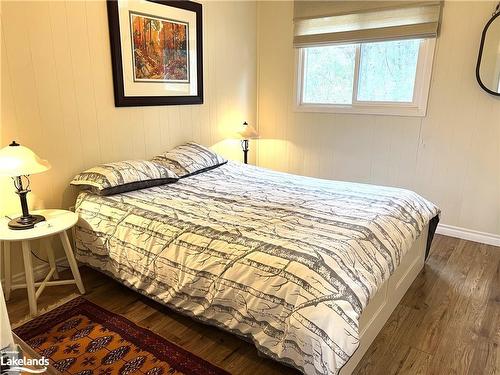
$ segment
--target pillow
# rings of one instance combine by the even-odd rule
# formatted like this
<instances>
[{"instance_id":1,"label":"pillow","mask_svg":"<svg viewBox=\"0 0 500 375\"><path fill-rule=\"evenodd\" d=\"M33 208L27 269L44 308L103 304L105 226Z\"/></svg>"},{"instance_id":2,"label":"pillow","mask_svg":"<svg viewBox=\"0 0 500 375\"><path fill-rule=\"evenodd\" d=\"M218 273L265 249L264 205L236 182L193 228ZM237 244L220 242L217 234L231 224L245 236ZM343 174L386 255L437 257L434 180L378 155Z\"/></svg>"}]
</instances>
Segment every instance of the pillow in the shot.
<instances>
[{"instance_id":1,"label":"pillow","mask_svg":"<svg viewBox=\"0 0 500 375\"><path fill-rule=\"evenodd\" d=\"M163 166L154 163L150 161L140 160L131 160L104 164L89 169L75 176L71 183L73 185L81 185L90 187L96 193L102 195L111 195L164 184L177 181L179 177Z\"/></svg>"},{"instance_id":2,"label":"pillow","mask_svg":"<svg viewBox=\"0 0 500 375\"><path fill-rule=\"evenodd\" d=\"M228 162L224 158L205 147L193 142L189 142L189 143L176 147L170 151L157 156L152 159L153 162L160 164L172 171L181 178L189 176L215 168Z\"/></svg>"}]
</instances>

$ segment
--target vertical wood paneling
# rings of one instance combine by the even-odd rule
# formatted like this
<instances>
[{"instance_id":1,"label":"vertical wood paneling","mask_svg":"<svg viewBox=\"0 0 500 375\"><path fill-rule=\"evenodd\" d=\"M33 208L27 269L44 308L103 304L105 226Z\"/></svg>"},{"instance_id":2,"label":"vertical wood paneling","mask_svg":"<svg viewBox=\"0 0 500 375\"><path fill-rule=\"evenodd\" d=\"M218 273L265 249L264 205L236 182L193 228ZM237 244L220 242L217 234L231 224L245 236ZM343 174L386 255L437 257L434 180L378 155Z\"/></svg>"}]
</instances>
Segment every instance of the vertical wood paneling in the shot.
<instances>
[{"instance_id":1,"label":"vertical wood paneling","mask_svg":"<svg viewBox=\"0 0 500 375\"><path fill-rule=\"evenodd\" d=\"M144 135L146 140L144 144L145 150L145 155L153 154L157 154L161 153L165 151L162 146L162 125L160 122L160 109L157 107L150 108L152 109L142 111L143 120L144 128Z\"/></svg>"},{"instance_id":2,"label":"vertical wood paneling","mask_svg":"<svg viewBox=\"0 0 500 375\"><path fill-rule=\"evenodd\" d=\"M89 66L91 77L92 88L95 104L96 118L99 135L96 139L99 145L100 155L101 160L110 161L118 160L120 154L123 149L129 149L132 154L133 148L129 143L126 148L119 142L115 141L124 134L116 132L124 121L129 121L131 125L127 132L131 137L134 133L132 129L134 125L130 119L127 119L127 114L123 111L116 111L108 104L113 102L112 79L110 72L111 61L109 47L109 36L107 28L106 4L102 2L82 2L86 23L85 27L87 32L89 45L87 51L89 58ZM86 168L95 163L95 160L91 160L85 159L87 164L82 167ZM83 125L83 129L87 128Z\"/></svg>"},{"instance_id":3,"label":"vertical wood paneling","mask_svg":"<svg viewBox=\"0 0 500 375\"><path fill-rule=\"evenodd\" d=\"M33 144L37 139L41 138L39 107L36 87L35 74L33 67L28 31L26 27L18 27L24 23L25 17L22 3L9 3L9 8L13 11L8 13L6 4L2 2L2 12L3 42L5 43L6 59L2 62L7 64L7 68L1 72L8 72L12 87L13 108L2 108L2 112L12 110L14 110L17 116L17 120L16 133L11 136L22 138L26 144ZM9 124L4 124L1 131L8 132Z\"/></svg>"},{"instance_id":4,"label":"vertical wood paneling","mask_svg":"<svg viewBox=\"0 0 500 375\"><path fill-rule=\"evenodd\" d=\"M204 62L205 104L194 106L172 106L115 108L114 103L106 4L104 0L90 1L1 1L1 116L0 139L2 147L14 138L50 161L53 167L49 172L31 177L33 191L29 198L32 207L68 207L74 204L76 190L67 185L76 173L99 163L138 158L149 158L179 144L193 139L211 147L218 142L217 151L228 157L240 158L239 144L221 142L231 127L237 128L244 119L255 123L256 96L256 2L203 2L204 20ZM9 180L2 179L0 186L0 214L7 214L19 208ZM14 273L20 271L19 265L15 265Z\"/></svg>"},{"instance_id":5,"label":"vertical wood paneling","mask_svg":"<svg viewBox=\"0 0 500 375\"><path fill-rule=\"evenodd\" d=\"M80 140L82 132L77 108L77 92L75 88L75 82L70 47L70 36L67 31L66 6L64 2L49 2L50 12L49 21L51 29L52 49L54 56L54 66L57 73L56 78L54 82L58 89L62 120L61 134L67 146L67 150L65 158L67 161L67 170L63 173L66 175L76 174L84 165L83 146L82 142L72 142L67 140Z\"/></svg>"},{"instance_id":6,"label":"vertical wood paneling","mask_svg":"<svg viewBox=\"0 0 500 375\"><path fill-rule=\"evenodd\" d=\"M294 112L292 107L283 100L293 93L295 67L291 36L293 1L282 2L261 2L258 6L258 113L260 130L265 139L259 143L258 163L263 166L306 175L403 187L414 190L437 203L443 210L442 221L447 224L492 233L500 234L500 100L482 91L475 80L475 66L481 31L495 6L496 2L445 2L441 31L436 50L427 117L414 117L326 114ZM288 146L288 156L280 151L282 143Z\"/></svg>"},{"instance_id":7,"label":"vertical wood paneling","mask_svg":"<svg viewBox=\"0 0 500 375\"><path fill-rule=\"evenodd\" d=\"M1 68L1 91L0 112L1 116L0 121L0 141L3 144L8 144L15 136L18 132L16 123L18 123L13 99L12 88L8 66L8 59L6 51L5 36L3 30L3 22L1 28ZM1 200L0 207L6 212L12 212L12 210L16 209L18 204L17 197L12 188L12 184L10 179L0 179L0 194L2 198ZM13 124L13 126L7 129L7 124ZM10 110L5 110L6 108L10 108Z\"/></svg>"},{"instance_id":8,"label":"vertical wood paneling","mask_svg":"<svg viewBox=\"0 0 500 375\"><path fill-rule=\"evenodd\" d=\"M86 3L82 1L77 1L73 2L65 2L66 8L66 16L67 20L66 24L69 37L69 43L68 47L71 54L71 64L73 72L76 94L77 109L81 131L80 140L82 146L84 159L87 165L91 166L102 162L100 142L102 135L99 131L94 83L96 79L90 79L90 77L94 77L92 68L91 51L87 26ZM24 11L32 14L32 3L26 3L29 8ZM96 42L92 39L92 45Z\"/></svg>"},{"instance_id":9,"label":"vertical wood paneling","mask_svg":"<svg viewBox=\"0 0 500 375\"><path fill-rule=\"evenodd\" d=\"M33 4L34 11L26 14L24 20L27 29L35 79L36 89L35 93L38 101L40 121L38 125L38 132L36 132L37 151L52 162L52 168L49 172L33 177L33 182L46 187L51 190L61 190L65 188L63 182L53 178L57 170L67 171L67 159L58 157L62 151L66 155L69 151L67 142L61 142L57 147L53 147L53 140L60 139L59 134L63 126L62 110L56 77L55 60L52 51L52 35L50 22L49 3L38 2ZM40 205L52 206L57 203L54 196L43 196L44 202L39 202ZM38 61L46 61L46 64L39 64Z\"/></svg>"}]
</instances>

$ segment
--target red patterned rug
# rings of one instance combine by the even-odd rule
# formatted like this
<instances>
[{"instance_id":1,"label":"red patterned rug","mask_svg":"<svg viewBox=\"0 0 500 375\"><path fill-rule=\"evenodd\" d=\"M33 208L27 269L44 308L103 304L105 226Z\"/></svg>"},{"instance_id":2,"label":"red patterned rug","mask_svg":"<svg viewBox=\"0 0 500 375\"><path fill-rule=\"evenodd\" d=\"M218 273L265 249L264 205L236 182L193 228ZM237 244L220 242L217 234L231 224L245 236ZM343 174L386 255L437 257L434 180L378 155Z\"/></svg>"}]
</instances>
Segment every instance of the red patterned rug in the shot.
<instances>
[{"instance_id":1,"label":"red patterned rug","mask_svg":"<svg viewBox=\"0 0 500 375\"><path fill-rule=\"evenodd\" d=\"M64 374L93 375L124 375L133 374L158 375L167 374L206 375L211 374L220 375L228 373L146 329L140 327L123 317L108 311L83 298L79 297L15 329L14 332L39 354L49 358L52 367Z\"/></svg>"}]
</instances>

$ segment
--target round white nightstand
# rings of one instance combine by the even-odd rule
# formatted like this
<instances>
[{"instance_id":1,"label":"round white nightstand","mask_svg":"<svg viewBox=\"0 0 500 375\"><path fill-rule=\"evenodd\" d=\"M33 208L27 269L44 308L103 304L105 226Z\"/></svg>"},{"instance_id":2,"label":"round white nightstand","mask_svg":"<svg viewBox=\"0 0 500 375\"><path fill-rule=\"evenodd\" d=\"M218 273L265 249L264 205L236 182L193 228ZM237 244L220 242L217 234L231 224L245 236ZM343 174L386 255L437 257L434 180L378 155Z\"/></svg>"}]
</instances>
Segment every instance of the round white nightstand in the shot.
<instances>
[{"instance_id":1,"label":"round white nightstand","mask_svg":"<svg viewBox=\"0 0 500 375\"><path fill-rule=\"evenodd\" d=\"M53 209L45 210L33 211L32 214L44 215L46 221L39 223L35 228L24 230L13 230L8 228L9 219L5 218L0 219L0 240L3 244L5 260L5 288L4 293L7 301L10 295L11 290L22 288L27 288L28 297L31 315L37 314L37 299L40 295L46 286L76 284L80 292L84 295L85 291L80 275L70 242L67 235L66 231L74 226L78 220L78 215L70 211ZM35 282L33 273L30 241L36 239L41 239L47 252L50 270L44 280L40 282ZM58 279L58 275L53 250L48 244L46 238L57 234L59 235L74 279L66 280L49 281L54 275L54 279ZM10 246L11 242L21 242L26 280L26 284L12 284L11 266L10 262L11 252Z\"/></svg>"}]
</instances>

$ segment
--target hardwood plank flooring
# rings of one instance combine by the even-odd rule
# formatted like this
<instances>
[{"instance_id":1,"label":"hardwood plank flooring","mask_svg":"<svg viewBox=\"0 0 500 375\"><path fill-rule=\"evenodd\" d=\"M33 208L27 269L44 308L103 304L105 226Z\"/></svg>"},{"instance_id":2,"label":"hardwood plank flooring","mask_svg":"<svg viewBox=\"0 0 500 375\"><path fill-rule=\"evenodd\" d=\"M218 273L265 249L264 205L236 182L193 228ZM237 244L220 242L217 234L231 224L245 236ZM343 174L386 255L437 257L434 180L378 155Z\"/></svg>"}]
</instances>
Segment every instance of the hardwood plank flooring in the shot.
<instances>
[{"instance_id":1,"label":"hardwood plank flooring","mask_svg":"<svg viewBox=\"0 0 500 375\"><path fill-rule=\"evenodd\" d=\"M443 236L436 235L429 258L424 268L412 285L356 369L355 374L386 375L397 374L500 374L500 351L498 346L500 339L500 248ZM89 300L109 310L122 315L139 325L147 328L175 343L234 374L250 375L261 374L295 374L295 370L258 355L253 345L237 337L179 314L134 292L96 271L83 267L81 271ZM25 290L15 290L7 304L10 318L13 323L24 318L29 312ZM72 285L46 289L39 300L39 308L47 307L77 290Z\"/></svg>"}]
</instances>

